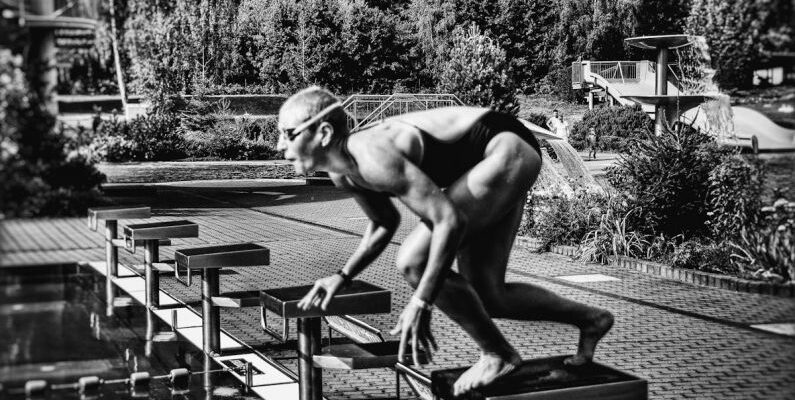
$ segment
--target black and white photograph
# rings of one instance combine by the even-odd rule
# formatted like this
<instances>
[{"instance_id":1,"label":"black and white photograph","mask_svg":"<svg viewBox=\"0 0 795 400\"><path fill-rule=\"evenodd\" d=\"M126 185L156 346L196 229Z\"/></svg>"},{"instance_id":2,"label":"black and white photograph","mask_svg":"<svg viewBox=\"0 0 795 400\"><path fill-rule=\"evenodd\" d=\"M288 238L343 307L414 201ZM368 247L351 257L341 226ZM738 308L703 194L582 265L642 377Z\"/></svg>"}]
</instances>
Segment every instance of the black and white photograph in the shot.
<instances>
[{"instance_id":1,"label":"black and white photograph","mask_svg":"<svg viewBox=\"0 0 795 400\"><path fill-rule=\"evenodd\" d=\"M791 400L795 399L795 0L0 0L0 399L307 400Z\"/></svg>"}]
</instances>

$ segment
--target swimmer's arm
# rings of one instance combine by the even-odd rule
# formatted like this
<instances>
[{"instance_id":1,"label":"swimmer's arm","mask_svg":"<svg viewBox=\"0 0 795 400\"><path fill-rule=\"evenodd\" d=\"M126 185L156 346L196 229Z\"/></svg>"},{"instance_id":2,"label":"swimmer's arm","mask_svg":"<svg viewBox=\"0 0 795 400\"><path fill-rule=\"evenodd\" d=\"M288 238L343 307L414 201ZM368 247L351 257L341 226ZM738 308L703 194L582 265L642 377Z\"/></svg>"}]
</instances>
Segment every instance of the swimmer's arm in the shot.
<instances>
[{"instance_id":1,"label":"swimmer's arm","mask_svg":"<svg viewBox=\"0 0 795 400\"><path fill-rule=\"evenodd\" d=\"M335 174L329 174L336 185L345 189L352 193L354 198L368 217L370 222L358 247L341 269L344 273L352 278L363 270L382 253L394 235L400 222L400 215L388 196L382 193L370 192L355 188L346 182L345 178Z\"/></svg>"},{"instance_id":2,"label":"swimmer's arm","mask_svg":"<svg viewBox=\"0 0 795 400\"><path fill-rule=\"evenodd\" d=\"M450 268L465 230L465 218L448 197L425 173L403 156L383 157L381 165L384 169L373 174L376 181L378 175L382 175L384 187L397 196L408 207L421 218L423 222L432 230L427 264L419 283L415 291L415 296L428 303L433 303L441 286L445 271Z\"/></svg>"}]
</instances>

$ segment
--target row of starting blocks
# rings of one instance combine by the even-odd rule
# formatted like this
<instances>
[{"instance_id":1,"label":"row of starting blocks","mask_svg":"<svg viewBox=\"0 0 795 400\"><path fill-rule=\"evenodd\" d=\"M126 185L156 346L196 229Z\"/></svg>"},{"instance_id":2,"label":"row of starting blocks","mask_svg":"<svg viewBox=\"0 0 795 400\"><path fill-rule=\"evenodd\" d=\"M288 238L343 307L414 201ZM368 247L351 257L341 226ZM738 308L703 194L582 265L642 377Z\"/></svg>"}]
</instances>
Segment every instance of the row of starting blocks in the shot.
<instances>
[{"instance_id":1,"label":"row of starting blocks","mask_svg":"<svg viewBox=\"0 0 795 400\"><path fill-rule=\"evenodd\" d=\"M145 305L150 315L171 305L160 304L159 273L173 272L176 279L189 287L196 272L201 274L201 310L202 348L206 356L204 370L209 372L211 357L221 357L220 334L220 308L260 307L262 330L280 341L287 341L288 319L297 319L298 393L291 393L290 397L305 400L322 400L322 369L394 368L399 376L403 376L417 395L426 400L452 398L452 384L465 369L434 371L430 377L412 368L409 359L398 360L398 341L384 342L379 332L377 343L361 343L362 332L373 331L369 326L350 316L391 312L391 292L366 282L356 281L336 295L325 310L315 307L308 310L300 310L296 304L310 289L311 285L240 292L220 293L220 269L225 268L243 268L270 264L270 253L267 248L251 243L228 244L175 250L173 265L159 262L159 245L169 245L171 239L198 237L198 225L190 221L173 221L125 225L123 239L118 238L118 219L150 218L150 207L104 207L89 209L89 228L96 230L98 220L105 220L107 297L108 315L112 314L114 305L124 303L115 297L115 283L118 279L118 247L134 251L138 247L144 248L144 265L135 271L145 278ZM471 394L476 397L489 399L608 398L618 400L638 400L647 398L647 382L641 379L596 363L576 368L564 366L561 356L546 359L526 360L518 370ZM321 346L321 319L353 340L353 344ZM147 341L174 340L176 335L156 332L155 318L147 319ZM282 333L266 325L265 310L285 319ZM247 372L244 383L250 387L254 382ZM210 377L206 374L205 387L211 386Z\"/></svg>"}]
</instances>

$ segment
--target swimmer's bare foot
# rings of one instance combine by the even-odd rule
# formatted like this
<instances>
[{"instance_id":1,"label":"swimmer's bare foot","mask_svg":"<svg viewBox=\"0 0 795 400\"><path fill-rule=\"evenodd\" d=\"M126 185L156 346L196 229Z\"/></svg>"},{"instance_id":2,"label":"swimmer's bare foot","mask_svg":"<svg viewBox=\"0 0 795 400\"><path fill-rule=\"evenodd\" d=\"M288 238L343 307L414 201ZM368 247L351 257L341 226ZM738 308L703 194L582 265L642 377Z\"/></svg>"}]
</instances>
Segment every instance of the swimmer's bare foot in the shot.
<instances>
[{"instance_id":1,"label":"swimmer's bare foot","mask_svg":"<svg viewBox=\"0 0 795 400\"><path fill-rule=\"evenodd\" d=\"M473 389L487 385L498 378L511 372L521 363L521 358L518 354L514 353L507 358L501 357L494 353L490 353L482 352L480 358L475 364L462 374L454 384L453 391L454 396L459 396Z\"/></svg>"},{"instance_id":2,"label":"swimmer's bare foot","mask_svg":"<svg viewBox=\"0 0 795 400\"><path fill-rule=\"evenodd\" d=\"M596 346L601 339L612 327L614 320L612 314L604 310L600 310L590 321L587 325L581 327L577 354L564 360L564 364L574 366L579 366L591 361L593 358Z\"/></svg>"}]
</instances>

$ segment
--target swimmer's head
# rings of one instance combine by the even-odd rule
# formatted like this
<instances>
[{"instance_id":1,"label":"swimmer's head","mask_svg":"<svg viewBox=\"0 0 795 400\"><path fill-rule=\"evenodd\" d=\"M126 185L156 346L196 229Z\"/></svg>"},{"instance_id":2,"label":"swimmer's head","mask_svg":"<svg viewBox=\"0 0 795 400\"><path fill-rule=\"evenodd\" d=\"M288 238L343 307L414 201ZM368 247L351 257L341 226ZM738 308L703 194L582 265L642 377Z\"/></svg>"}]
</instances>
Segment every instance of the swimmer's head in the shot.
<instances>
[{"instance_id":1,"label":"swimmer's head","mask_svg":"<svg viewBox=\"0 0 795 400\"><path fill-rule=\"evenodd\" d=\"M285 151L285 158L293 163L297 173L303 174L314 169L318 162L324 159L324 151L348 136L347 116L338 99L329 91L317 86L312 86L298 92L287 99L280 109L279 114L278 126L280 133L277 149Z\"/></svg>"},{"instance_id":2,"label":"swimmer's head","mask_svg":"<svg viewBox=\"0 0 795 400\"><path fill-rule=\"evenodd\" d=\"M337 136L344 136L348 134L347 123L347 115L342 107L331 107L335 104L339 104L339 100L329 91L319 86L311 86L300 91L289 97L281 107L279 113L279 128L284 128L297 127L301 124L314 118L314 128L323 122L327 122L331 124L335 131L342 134Z\"/></svg>"}]
</instances>

